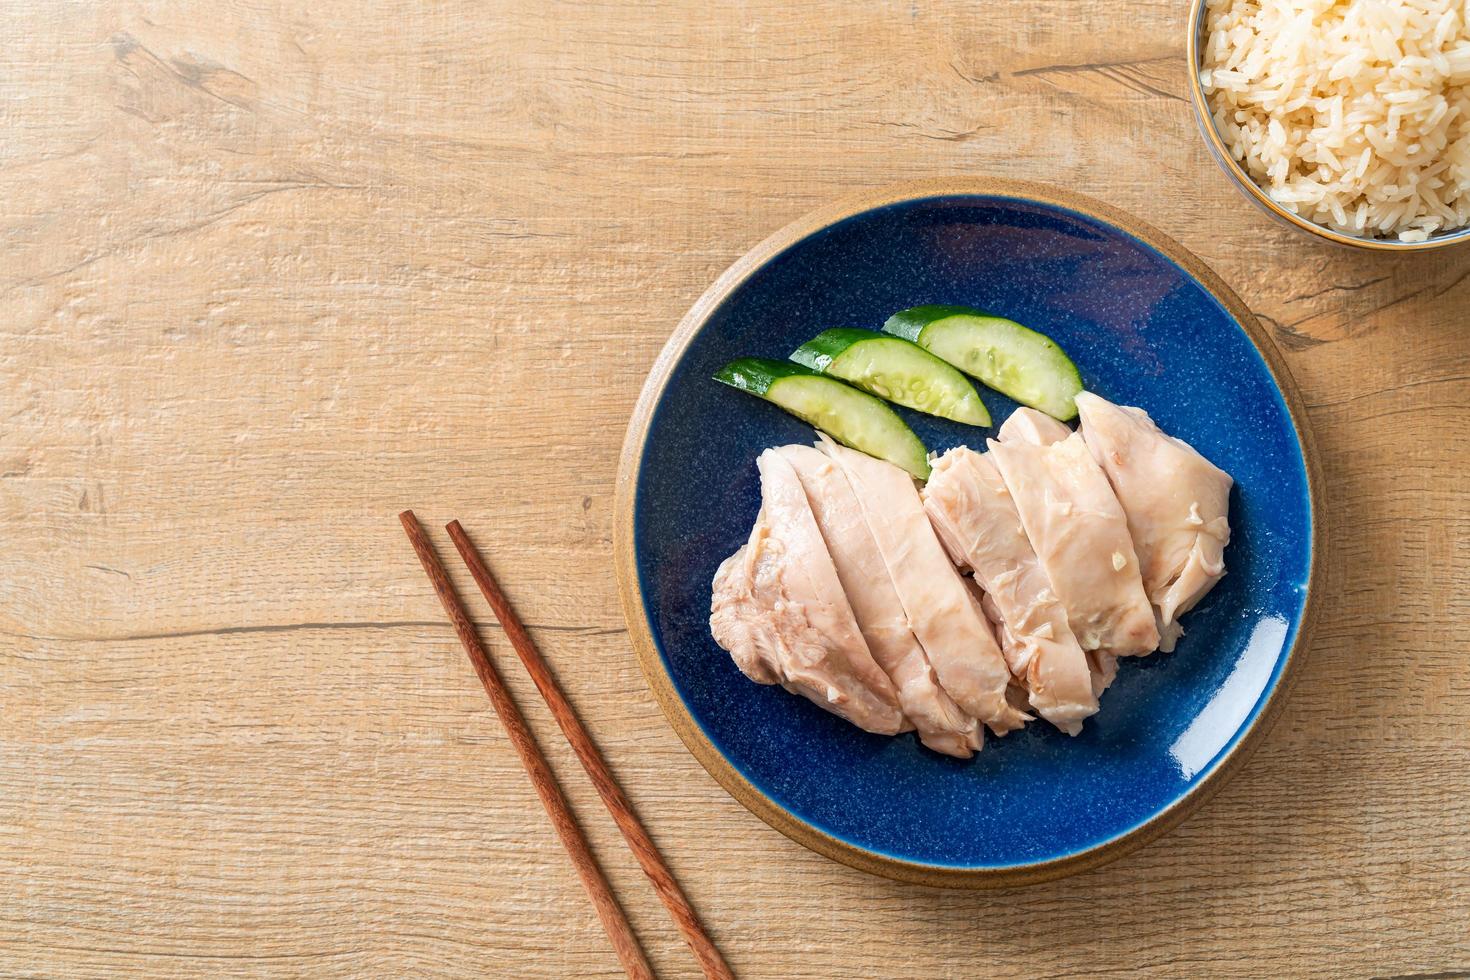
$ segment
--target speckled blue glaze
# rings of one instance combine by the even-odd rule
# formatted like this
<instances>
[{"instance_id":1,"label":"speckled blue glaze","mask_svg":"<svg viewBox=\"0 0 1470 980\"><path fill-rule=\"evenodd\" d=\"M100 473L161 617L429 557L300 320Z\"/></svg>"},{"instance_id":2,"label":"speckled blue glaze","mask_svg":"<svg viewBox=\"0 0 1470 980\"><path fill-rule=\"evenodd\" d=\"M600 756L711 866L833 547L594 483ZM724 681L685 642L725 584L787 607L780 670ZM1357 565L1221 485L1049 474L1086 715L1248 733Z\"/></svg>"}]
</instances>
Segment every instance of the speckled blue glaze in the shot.
<instances>
[{"instance_id":1,"label":"speckled blue glaze","mask_svg":"<svg viewBox=\"0 0 1470 980\"><path fill-rule=\"evenodd\" d=\"M651 631L676 689L711 742L752 785L802 821L860 848L910 863L969 868L1015 867L1069 856L1126 834L1177 801L1209 773L1258 715L1277 680L1300 621L1310 566L1311 514L1302 450L1281 394L1250 339L1212 295L1174 262L1127 233L1071 210L1004 197L952 196L905 201L852 216L798 242L751 275L712 315L673 371L649 427L636 483L635 557ZM923 750L912 734L892 738L869 735L791 694L747 680L709 636L710 581L718 563L744 542L759 506L755 457L764 447L812 440L813 430L769 405L709 380L722 363L741 355L782 357L826 327L878 327L896 310L923 303L966 304L1003 314L1051 334L1075 357L1087 387L1114 401L1143 406L1166 431L1186 439L1235 478L1226 579L1183 621L1188 632L1174 653L1124 661L1098 715L1073 739L1040 722L988 744L973 761L957 761ZM898 409L932 450L982 444L987 432ZM980 389L998 425L1016 406L1003 396Z\"/></svg>"}]
</instances>

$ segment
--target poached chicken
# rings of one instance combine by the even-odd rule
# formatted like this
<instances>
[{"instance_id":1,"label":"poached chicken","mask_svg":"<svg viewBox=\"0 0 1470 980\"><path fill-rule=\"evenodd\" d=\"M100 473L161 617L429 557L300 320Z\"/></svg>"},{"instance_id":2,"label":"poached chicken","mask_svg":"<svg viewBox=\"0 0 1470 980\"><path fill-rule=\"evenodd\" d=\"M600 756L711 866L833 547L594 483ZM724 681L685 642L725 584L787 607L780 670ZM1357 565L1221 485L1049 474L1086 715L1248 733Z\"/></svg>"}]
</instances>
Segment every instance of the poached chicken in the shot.
<instances>
[{"instance_id":1,"label":"poached chicken","mask_svg":"<svg viewBox=\"0 0 1470 980\"><path fill-rule=\"evenodd\" d=\"M912 629L933 666L944 689L961 708L1000 735L1020 727L1029 719L1005 698L1011 674L981 608L946 555L926 515L913 479L899 467L823 439L820 447L841 468L856 495Z\"/></svg>"},{"instance_id":2,"label":"poached chicken","mask_svg":"<svg viewBox=\"0 0 1470 980\"><path fill-rule=\"evenodd\" d=\"M724 561L715 575L710 620L713 636L748 678L762 684L779 684L868 731L893 735L906 726L892 682L875 662L857 623L796 473L779 451L765 450L758 459L763 505L746 545Z\"/></svg>"},{"instance_id":3,"label":"poached chicken","mask_svg":"<svg viewBox=\"0 0 1470 980\"><path fill-rule=\"evenodd\" d=\"M1234 480L1186 443L1163 433L1142 409L1116 405L1086 391L1077 396L1082 435L1094 459L1103 469L1124 511L1141 568L1142 584L1155 612L1162 651L1172 651L1182 631L1177 618L1192 607L1225 575L1223 552L1229 541L1228 499Z\"/></svg>"},{"instance_id":4,"label":"poached chicken","mask_svg":"<svg viewBox=\"0 0 1470 980\"><path fill-rule=\"evenodd\" d=\"M904 715L912 722L925 746L945 754L966 758L981 747L984 730L946 694L913 630L858 500L845 474L828 455L811 446L789 445L777 451L791 463L801 481L840 580L871 653L893 683Z\"/></svg>"},{"instance_id":5,"label":"poached chicken","mask_svg":"<svg viewBox=\"0 0 1470 980\"><path fill-rule=\"evenodd\" d=\"M771 448L758 457L762 506L746 543L722 563L714 576L710 622L713 636L746 675L762 684L779 684L872 733L916 732L925 747L963 759L981 748L984 727L1001 736L1038 715L1068 734L1078 734L1117 672L1117 658L1171 650L1182 631L1177 621L1223 576L1231 479L1187 444L1163 433L1145 413L1083 392L1075 397L1081 418L1079 432L1030 408L1015 411L983 454L961 446L931 460L931 477L923 489L900 467L842 446L819 434L818 445Z\"/></svg>"},{"instance_id":6,"label":"poached chicken","mask_svg":"<svg viewBox=\"0 0 1470 980\"><path fill-rule=\"evenodd\" d=\"M1015 503L991 458L960 446L935 460L931 477L922 494L926 512L955 565L972 571L985 592L985 607L993 612L1009 667L1029 693L1029 703L1043 718L1070 734L1080 733L1082 720L1098 711L1088 660L1068 624L1067 615L1023 529Z\"/></svg>"},{"instance_id":7,"label":"poached chicken","mask_svg":"<svg viewBox=\"0 0 1470 980\"><path fill-rule=\"evenodd\" d=\"M1017 507L1024 528L1056 595L1067 612L1068 621L1081 647L1118 656L1142 655L1158 647L1159 635L1143 585L1126 518L1102 470L1097 465L1079 434L1075 433L1046 446L1027 442L989 442L990 453Z\"/></svg>"}]
</instances>

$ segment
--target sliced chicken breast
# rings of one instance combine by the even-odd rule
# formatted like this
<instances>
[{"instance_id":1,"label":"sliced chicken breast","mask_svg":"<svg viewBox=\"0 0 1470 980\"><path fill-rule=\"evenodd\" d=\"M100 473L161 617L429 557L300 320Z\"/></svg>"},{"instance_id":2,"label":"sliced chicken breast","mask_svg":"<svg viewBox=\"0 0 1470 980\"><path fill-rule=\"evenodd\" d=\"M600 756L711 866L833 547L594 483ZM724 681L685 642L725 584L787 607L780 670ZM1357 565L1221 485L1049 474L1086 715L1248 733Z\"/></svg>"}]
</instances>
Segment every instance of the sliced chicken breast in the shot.
<instances>
[{"instance_id":1,"label":"sliced chicken breast","mask_svg":"<svg viewBox=\"0 0 1470 980\"><path fill-rule=\"evenodd\" d=\"M1101 651L1089 651L1087 655L1091 671L1093 692L1096 697L1100 697L1116 678L1118 658L1112 654Z\"/></svg>"},{"instance_id":2,"label":"sliced chicken breast","mask_svg":"<svg viewBox=\"0 0 1470 980\"><path fill-rule=\"evenodd\" d=\"M1067 438L1072 434L1072 430L1063 423L1034 409L1021 407L1014 412L998 430L999 441L1007 443L1017 443L1046 446ZM1117 656L1101 651L1086 651L1090 671L1094 696L1099 697L1115 679L1117 670Z\"/></svg>"},{"instance_id":3,"label":"sliced chicken breast","mask_svg":"<svg viewBox=\"0 0 1470 980\"><path fill-rule=\"evenodd\" d=\"M982 616L994 635L1009 666L1012 655L1007 646L1014 646L1014 639L1006 635L1005 627L993 602L973 576L962 574L961 578ZM1029 694L1022 680L1013 670L1007 686L1006 695L1007 701L1013 709L1029 719L1033 716L1023 714L1030 705Z\"/></svg>"},{"instance_id":4,"label":"sliced chicken breast","mask_svg":"<svg viewBox=\"0 0 1470 980\"><path fill-rule=\"evenodd\" d=\"M1143 655L1158 647L1159 635L1143 584L1125 514L1101 468L1092 457L1080 434L1075 433L1048 446L1022 442L989 442L990 454L1017 508L1024 530L1056 594L1066 611L1070 627L1084 650L1098 650L1118 656Z\"/></svg>"},{"instance_id":5,"label":"sliced chicken breast","mask_svg":"<svg viewBox=\"0 0 1470 980\"><path fill-rule=\"evenodd\" d=\"M758 457L763 505L747 544L723 562L714 577L710 624L715 639L750 679L765 684L777 683L870 732L892 735L906 728L895 688L872 656L855 619L797 474L787 459L772 449Z\"/></svg>"},{"instance_id":6,"label":"sliced chicken breast","mask_svg":"<svg viewBox=\"0 0 1470 980\"><path fill-rule=\"evenodd\" d=\"M1086 392L1077 397L1083 436L1094 459L1105 472L1124 511L1140 565L1144 588L1156 612L1162 650L1171 651L1182 631L1177 618L1195 605L1225 575L1223 552L1230 539L1227 507L1233 479L1186 443L1162 432L1142 409L1115 405L1096 395Z\"/></svg>"},{"instance_id":7,"label":"sliced chicken breast","mask_svg":"<svg viewBox=\"0 0 1470 980\"><path fill-rule=\"evenodd\" d=\"M840 468L826 455L812 446L790 445L778 450L791 464L800 479L839 578L873 658L893 682L901 709L917 730L922 743L935 751L966 759L983 743L983 727L962 711L942 689L927 657L908 624L908 619L854 491Z\"/></svg>"},{"instance_id":8,"label":"sliced chicken breast","mask_svg":"<svg viewBox=\"0 0 1470 980\"><path fill-rule=\"evenodd\" d=\"M968 714L984 722L998 735L1022 726L1029 717L1009 704L1005 694L1011 675L986 619L934 534L911 476L896 466L841 446L823 437L820 447L841 468L857 498L913 632L928 657L945 692Z\"/></svg>"},{"instance_id":9,"label":"sliced chicken breast","mask_svg":"<svg viewBox=\"0 0 1470 980\"><path fill-rule=\"evenodd\" d=\"M998 430L997 437L1000 442L1027 443L1037 445L1049 445L1067 438L1071 435L1072 430L1063 423L1037 410L1026 407L1022 407L1014 411Z\"/></svg>"},{"instance_id":10,"label":"sliced chicken breast","mask_svg":"<svg viewBox=\"0 0 1470 980\"><path fill-rule=\"evenodd\" d=\"M1091 666L1069 625L1066 612L1022 527L1020 516L1000 474L989 457L960 446L933 461L933 473L922 493L924 508L955 565L972 571L984 591L983 608L997 626L1003 652L1014 676L1024 685L1030 706L1055 726L1075 736L1081 730L1083 720L1098 711Z\"/></svg>"}]
</instances>

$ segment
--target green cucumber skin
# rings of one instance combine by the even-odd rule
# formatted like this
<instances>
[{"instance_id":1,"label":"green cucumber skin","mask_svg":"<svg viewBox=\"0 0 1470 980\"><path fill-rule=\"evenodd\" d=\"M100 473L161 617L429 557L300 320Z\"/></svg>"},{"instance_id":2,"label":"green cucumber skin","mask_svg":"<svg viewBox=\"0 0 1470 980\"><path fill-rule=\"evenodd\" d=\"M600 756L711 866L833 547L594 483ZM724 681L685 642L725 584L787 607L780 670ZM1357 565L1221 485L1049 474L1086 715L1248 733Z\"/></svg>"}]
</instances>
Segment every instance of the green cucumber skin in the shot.
<instances>
[{"instance_id":1,"label":"green cucumber skin","mask_svg":"<svg viewBox=\"0 0 1470 980\"><path fill-rule=\"evenodd\" d=\"M892 463L920 480L926 480L930 474L927 448L897 413L883 400L835 378L820 375L783 378L774 383L765 398L831 436L841 443L866 454Z\"/></svg>"},{"instance_id":2,"label":"green cucumber skin","mask_svg":"<svg viewBox=\"0 0 1470 980\"><path fill-rule=\"evenodd\" d=\"M812 375L817 373L803 366L773 359L748 357L731 361L713 375L714 380L755 395L764 397L772 384L779 379L796 375Z\"/></svg>"},{"instance_id":3,"label":"green cucumber skin","mask_svg":"<svg viewBox=\"0 0 1470 980\"><path fill-rule=\"evenodd\" d=\"M953 305L923 305L904 310L894 314L884 324L883 331L918 344L923 329L936 320L956 315L992 316L991 314L969 307Z\"/></svg>"},{"instance_id":4,"label":"green cucumber skin","mask_svg":"<svg viewBox=\"0 0 1470 980\"><path fill-rule=\"evenodd\" d=\"M882 400L836 378L823 375L792 363L760 358L741 358L728 364L714 375L714 379L771 403L828 434L844 445L898 466L919 480L926 480L930 472L926 447L897 413ZM796 391L778 389L782 381L805 382L799 386L811 396L811 385L821 386L823 403L817 412L801 412L790 406ZM853 436L866 430L876 435L878 443L864 444L865 440ZM826 413L835 423L824 426L817 417Z\"/></svg>"},{"instance_id":5,"label":"green cucumber skin","mask_svg":"<svg viewBox=\"0 0 1470 980\"><path fill-rule=\"evenodd\" d=\"M818 372L824 372L834 359L855 343L884 336L874 331L855 328L835 328L824 331L792 352L789 360Z\"/></svg>"},{"instance_id":6,"label":"green cucumber skin","mask_svg":"<svg viewBox=\"0 0 1470 980\"><path fill-rule=\"evenodd\" d=\"M1059 395L1064 388L1070 390L1061 403L1033 397L1014 384L1009 385L995 376L987 376L950 357L942 358L957 368L1021 403L1042 410L1064 422L1076 418L1077 412L1071 396L1083 389L1080 374L1075 364L1061 347L1048 336L1007 318L969 307L946 305L918 306L895 314L884 325L884 331L913 341L933 353L933 341L926 342L926 332L941 321L960 316L995 321L1018 338L1023 338L1035 344L1038 351L1049 357L1052 363L1035 366L1052 374ZM1031 389L1052 387L1033 380Z\"/></svg>"},{"instance_id":7,"label":"green cucumber skin","mask_svg":"<svg viewBox=\"0 0 1470 980\"><path fill-rule=\"evenodd\" d=\"M974 387L961 371L917 344L900 337L863 329L839 328L825 331L793 352L790 360L839 379L878 397L913 410L962 423L985 427L991 424L990 416ZM876 351L897 349L921 364L928 377L916 374L913 378L922 385L949 390L951 401L947 411L937 411L934 403L925 404L915 393L902 390L895 394L862 374L853 372L849 363L854 355L860 357L865 345L875 345L873 357L877 359Z\"/></svg>"}]
</instances>

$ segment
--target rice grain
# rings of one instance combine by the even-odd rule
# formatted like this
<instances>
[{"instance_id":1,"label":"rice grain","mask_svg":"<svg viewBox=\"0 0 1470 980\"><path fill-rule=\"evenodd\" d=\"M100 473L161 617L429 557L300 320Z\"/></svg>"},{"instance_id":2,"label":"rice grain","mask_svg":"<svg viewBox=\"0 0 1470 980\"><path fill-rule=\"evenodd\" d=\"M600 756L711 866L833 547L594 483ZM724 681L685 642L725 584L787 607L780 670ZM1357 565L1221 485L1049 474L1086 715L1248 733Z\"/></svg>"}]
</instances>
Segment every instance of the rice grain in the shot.
<instances>
[{"instance_id":1,"label":"rice grain","mask_svg":"<svg viewBox=\"0 0 1470 980\"><path fill-rule=\"evenodd\" d=\"M1410 243L1470 225L1470 5L1470 0L1208 0L1201 80L1220 140L1257 184L1284 209L1345 234L1376 234Z\"/></svg>"}]
</instances>

